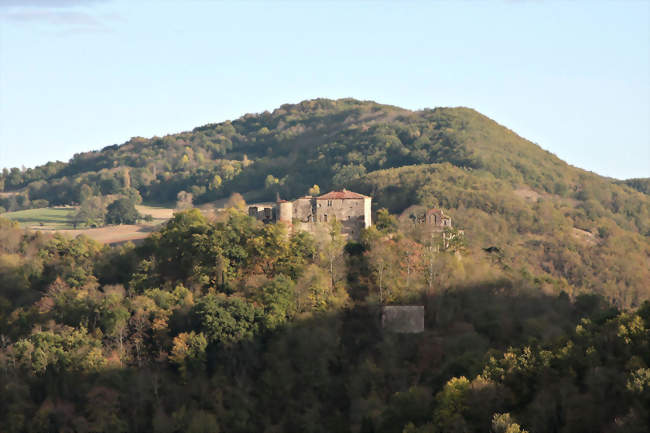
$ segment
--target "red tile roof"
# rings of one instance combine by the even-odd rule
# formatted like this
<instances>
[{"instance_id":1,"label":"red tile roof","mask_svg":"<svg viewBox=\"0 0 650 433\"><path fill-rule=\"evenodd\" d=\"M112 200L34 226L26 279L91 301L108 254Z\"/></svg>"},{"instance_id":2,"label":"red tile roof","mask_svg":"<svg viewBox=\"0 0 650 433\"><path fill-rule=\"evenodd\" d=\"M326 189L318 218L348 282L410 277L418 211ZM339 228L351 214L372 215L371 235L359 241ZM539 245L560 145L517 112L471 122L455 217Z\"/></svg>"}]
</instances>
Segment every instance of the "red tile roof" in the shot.
<instances>
[{"instance_id":1,"label":"red tile roof","mask_svg":"<svg viewBox=\"0 0 650 433\"><path fill-rule=\"evenodd\" d=\"M349 191L345 190L339 191L332 191L320 196L315 199L319 200L324 199L326 200L339 199L362 199L370 197L354 192Z\"/></svg>"}]
</instances>

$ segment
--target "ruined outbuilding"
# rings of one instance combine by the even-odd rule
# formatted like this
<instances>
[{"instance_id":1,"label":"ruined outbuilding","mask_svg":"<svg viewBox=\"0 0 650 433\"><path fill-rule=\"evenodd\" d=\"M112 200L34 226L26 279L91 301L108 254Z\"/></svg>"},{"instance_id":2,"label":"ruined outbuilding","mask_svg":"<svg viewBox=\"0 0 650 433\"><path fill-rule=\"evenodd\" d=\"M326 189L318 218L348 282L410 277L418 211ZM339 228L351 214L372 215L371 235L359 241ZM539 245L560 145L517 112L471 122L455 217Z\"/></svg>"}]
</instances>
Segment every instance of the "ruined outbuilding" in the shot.
<instances>
[{"instance_id":1,"label":"ruined outbuilding","mask_svg":"<svg viewBox=\"0 0 650 433\"><path fill-rule=\"evenodd\" d=\"M445 215L442 209L430 209L425 212L424 219L424 223L435 227L439 227L443 229L452 227L451 220L449 216Z\"/></svg>"},{"instance_id":2,"label":"ruined outbuilding","mask_svg":"<svg viewBox=\"0 0 650 433\"><path fill-rule=\"evenodd\" d=\"M435 230L442 231L447 228L452 229L452 221L450 216L446 215L442 209L431 208L429 209L420 205L415 205L404 210L400 217L401 220L410 222L417 225L425 225Z\"/></svg>"},{"instance_id":3,"label":"ruined outbuilding","mask_svg":"<svg viewBox=\"0 0 650 433\"><path fill-rule=\"evenodd\" d=\"M433 208L429 208L419 205L413 205L403 211L399 219L406 226L410 226L419 231L422 237L440 238L443 247L448 248L455 239L464 236L464 232L453 228L451 217L445 214L442 209Z\"/></svg>"},{"instance_id":4,"label":"ruined outbuilding","mask_svg":"<svg viewBox=\"0 0 650 433\"><path fill-rule=\"evenodd\" d=\"M386 331L398 333L420 333L424 331L424 315L425 313L424 306L384 306L382 309L382 313L381 320L382 328Z\"/></svg>"}]
</instances>

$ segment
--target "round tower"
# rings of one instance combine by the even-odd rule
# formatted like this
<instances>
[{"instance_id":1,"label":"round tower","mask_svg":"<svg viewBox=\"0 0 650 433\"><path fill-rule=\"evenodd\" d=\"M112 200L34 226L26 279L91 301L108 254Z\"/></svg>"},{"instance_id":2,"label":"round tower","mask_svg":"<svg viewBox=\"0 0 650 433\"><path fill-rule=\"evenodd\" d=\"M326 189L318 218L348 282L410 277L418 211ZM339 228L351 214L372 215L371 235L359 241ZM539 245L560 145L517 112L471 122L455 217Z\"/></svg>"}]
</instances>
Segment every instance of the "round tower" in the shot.
<instances>
[{"instance_id":1,"label":"round tower","mask_svg":"<svg viewBox=\"0 0 650 433\"><path fill-rule=\"evenodd\" d=\"M277 217L278 221L287 222L285 223L291 224L293 215L293 206L291 202L284 200L279 200L277 203L277 207L278 213Z\"/></svg>"}]
</instances>

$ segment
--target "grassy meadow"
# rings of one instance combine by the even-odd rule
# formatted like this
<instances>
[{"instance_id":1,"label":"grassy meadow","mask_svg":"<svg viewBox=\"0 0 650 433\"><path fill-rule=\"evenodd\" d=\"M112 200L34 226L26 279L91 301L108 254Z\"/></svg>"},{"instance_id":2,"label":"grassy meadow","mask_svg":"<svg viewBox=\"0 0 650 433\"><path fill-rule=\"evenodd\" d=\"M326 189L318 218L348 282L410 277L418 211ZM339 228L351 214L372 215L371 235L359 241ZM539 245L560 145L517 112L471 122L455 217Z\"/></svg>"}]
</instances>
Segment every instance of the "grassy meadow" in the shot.
<instances>
[{"instance_id":1,"label":"grassy meadow","mask_svg":"<svg viewBox=\"0 0 650 433\"><path fill-rule=\"evenodd\" d=\"M33 209L4 213L0 216L17 222L23 227L38 230L59 232L74 237L81 234L85 235L101 243L117 243L127 241L136 241L144 238L150 234L158 225L163 223L172 217L174 212L173 208L161 206L137 205L137 210L143 215L150 214L154 219L150 222L141 221L137 224L109 226L95 228L79 227L75 228L72 223L72 216L77 211L77 207L56 207Z\"/></svg>"},{"instance_id":2,"label":"grassy meadow","mask_svg":"<svg viewBox=\"0 0 650 433\"><path fill-rule=\"evenodd\" d=\"M73 207L54 207L50 208L43 208L23 210L1 214L2 217L18 222L21 226L55 230L62 230L73 229L71 221L71 217L77 209Z\"/></svg>"}]
</instances>

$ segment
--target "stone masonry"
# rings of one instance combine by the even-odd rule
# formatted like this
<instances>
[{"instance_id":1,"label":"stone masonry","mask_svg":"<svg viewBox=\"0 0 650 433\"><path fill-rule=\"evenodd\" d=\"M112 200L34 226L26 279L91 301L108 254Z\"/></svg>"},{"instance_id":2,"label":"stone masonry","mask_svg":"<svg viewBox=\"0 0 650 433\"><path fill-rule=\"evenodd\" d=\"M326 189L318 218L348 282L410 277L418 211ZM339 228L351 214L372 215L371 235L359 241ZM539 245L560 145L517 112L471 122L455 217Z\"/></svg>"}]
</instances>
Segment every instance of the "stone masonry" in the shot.
<instances>
[{"instance_id":1,"label":"stone masonry","mask_svg":"<svg viewBox=\"0 0 650 433\"><path fill-rule=\"evenodd\" d=\"M342 233L349 238L358 239L361 229L369 227L371 223L371 202L373 198L344 189L340 191L332 191L317 197L307 196L301 197L293 201L278 200L274 206L265 208L249 207L249 214L265 222L283 222L289 224L296 229L314 232L325 224L335 220L340 222L342 226Z\"/></svg>"}]
</instances>

